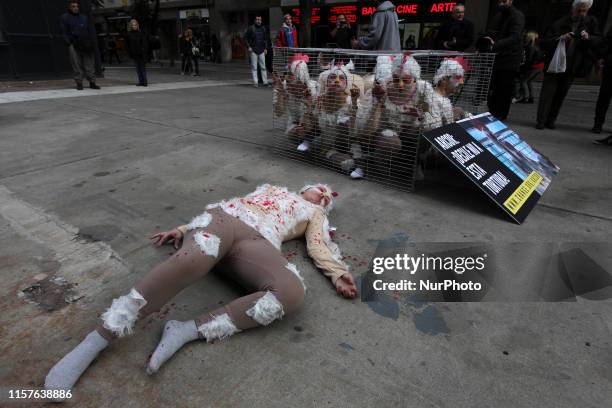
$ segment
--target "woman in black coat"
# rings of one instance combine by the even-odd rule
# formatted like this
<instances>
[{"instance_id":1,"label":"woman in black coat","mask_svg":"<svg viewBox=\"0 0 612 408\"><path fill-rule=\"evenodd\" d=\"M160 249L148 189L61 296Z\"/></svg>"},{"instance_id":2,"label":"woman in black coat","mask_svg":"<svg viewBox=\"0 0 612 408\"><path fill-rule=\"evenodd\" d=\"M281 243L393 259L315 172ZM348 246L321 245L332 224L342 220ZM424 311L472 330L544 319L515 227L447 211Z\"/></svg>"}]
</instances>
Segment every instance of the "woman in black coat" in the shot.
<instances>
[{"instance_id":1,"label":"woman in black coat","mask_svg":"<svg viewBox=\"0 0 612 408\"><path fill-rule=\"evenodd\" d=\"M129 31L126 39L128 54L134 61L138 77L138 86L147 86L148 84L146 72L146 61L148 53L148 42L145 35L140 30L138 20L132 19L129 24Z\"/></svg>"}]
</instances>

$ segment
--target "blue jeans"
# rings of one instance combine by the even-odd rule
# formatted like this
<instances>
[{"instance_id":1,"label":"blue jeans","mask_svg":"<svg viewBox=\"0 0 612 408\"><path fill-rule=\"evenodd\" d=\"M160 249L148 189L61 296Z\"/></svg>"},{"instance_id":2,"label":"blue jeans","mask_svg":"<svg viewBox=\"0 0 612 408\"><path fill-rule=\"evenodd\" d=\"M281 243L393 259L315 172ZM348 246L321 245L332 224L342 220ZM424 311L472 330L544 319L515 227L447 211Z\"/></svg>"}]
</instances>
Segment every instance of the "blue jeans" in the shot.
<instances>
[{"instance_id":1,"label":"blue jeans","mask_svg":"<svg viewBox=\"0 0 612 408\"><path fill-rule=\"evenodd\" d=\"M135 65L138 77L139 84L147 84L146 67L146 66L145 62L141 62L135 61Z\"/></svg>"}]
</instances>

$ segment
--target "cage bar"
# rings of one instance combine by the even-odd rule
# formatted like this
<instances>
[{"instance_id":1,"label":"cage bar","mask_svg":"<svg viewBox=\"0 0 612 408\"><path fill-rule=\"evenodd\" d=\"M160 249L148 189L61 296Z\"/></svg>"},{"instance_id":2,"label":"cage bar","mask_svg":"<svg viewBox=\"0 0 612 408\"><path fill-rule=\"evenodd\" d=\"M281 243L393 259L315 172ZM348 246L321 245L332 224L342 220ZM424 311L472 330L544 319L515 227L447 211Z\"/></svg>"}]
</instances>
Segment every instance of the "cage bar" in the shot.
<instances>
[{"instance_id":1,"label":"cage bar","mask_svg":"<svg viewBox=\"0 0 612 408\"><path fill-rule=\"evenodd\" d=\"M341 172L352 178L364 178L407 191L414 191L416 182L423 179L425 164L436 153L422 137L422 133L466 117L486 111L487 95L495 54L428 51L396 53L339 49L275 48L273 64L273 107L274 147L278 154Z\"/></svg>"}]
</instances>

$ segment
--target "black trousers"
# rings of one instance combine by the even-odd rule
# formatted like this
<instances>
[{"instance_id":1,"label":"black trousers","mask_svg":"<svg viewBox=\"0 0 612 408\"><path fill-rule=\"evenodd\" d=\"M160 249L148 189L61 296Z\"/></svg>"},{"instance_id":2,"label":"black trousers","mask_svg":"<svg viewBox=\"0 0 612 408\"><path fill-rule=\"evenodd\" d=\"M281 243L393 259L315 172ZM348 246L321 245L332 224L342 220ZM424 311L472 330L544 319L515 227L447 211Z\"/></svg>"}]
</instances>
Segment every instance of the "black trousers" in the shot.
<instances>
[{"instance_id":1,"label":"black trousers","mask_svg":"<svg viewBox=\"0 0 612 408\"><path fill-rule=\"evenodd\" d=\"M596 106L594 124L597 126L604 126L606 114L609 107L612 96L612 69L608 70L604 70L602 77L599 93Z\"/></svg>"},{"instance_id":2,"label":"black trousers","mask_svg":"<svg viewBox=\"0 0 612 408\"><path fill-rule=\"evenodd\" d=\"M506 120L511 105L514 87L514 83L517 73L513 70L494 70L492 75L490 87L488 105L490 113L497 118L501 120Z\"/></svg>"},{"instance_id":3,"label":"black trousers","mask_svg":"<svg viewBox=\"0 0 612 408\"><path fill-rule=\"evenodd\" d=\"M554 124L557 118L564 100L573 82L574 78L573 74L563 73L545 73L540 95L540 99L538 104L537 123L544 125L550 125Z\"/></svg>"}]
</instances>

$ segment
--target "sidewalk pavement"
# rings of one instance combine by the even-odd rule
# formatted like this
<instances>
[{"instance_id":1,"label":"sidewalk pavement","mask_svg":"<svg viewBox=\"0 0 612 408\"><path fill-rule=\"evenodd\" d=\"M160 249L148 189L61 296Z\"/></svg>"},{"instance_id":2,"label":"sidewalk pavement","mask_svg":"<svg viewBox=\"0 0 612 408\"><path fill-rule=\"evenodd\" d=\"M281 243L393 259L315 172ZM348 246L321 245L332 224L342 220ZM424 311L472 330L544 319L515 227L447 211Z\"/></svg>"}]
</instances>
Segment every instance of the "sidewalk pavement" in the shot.
<instances>
[{"instance_id":1,"label":"sidewalk pavement","mask_svg":"<svg viewBox=\"0 0 612 408\"><path fill-rule=\"evenodd\" d=\"M513 105L510 125L562 169L523 226L514 224L472 188L428 184L412 195L276 156L269 146L272 135L270 90L232 83L232 79L249 81L248 72L238 78L210 75L201 82L211 86L158 85L159 89L35 100L0 104L0 338L0 385L5 388L40 388L50 367L81 340L97 321L99 313L170 253L172 248L155 249L146 238L153 232L183 224L203 210L204 204L247 193L265 182L297 188L309 181L327 181L341 194L331 223L339 228L336 239L357 278L361 275L380 243L398 239L413 242L494 242L573 243L610 242L612 221L612 168L609 148L592 145L589 131L595 88L575 86L557 130L533 130L534 105ZM282 250L303 273L308 289L303 309L264 329L253 330L213 345L196 342L185 347L152 378L143 369L147 356L156 346L165 319L187 320L238 296L240 290L214 273L182 293L158 314L139 323L134 337L120 340L103 353L77 384L74 398L64 405L77 407L152 406L211 407L475 407L552 407L607 406L612 397L612 302L583 300L560 303L395 303L395 316L361 302L342 300L311 264L302 241L291 241ZM612 253L596 254L611 266ZM596 246L583 245L585 252L596 251ZM151 70L151 77L167 75Z\"/></svg>"}]
</instances>

